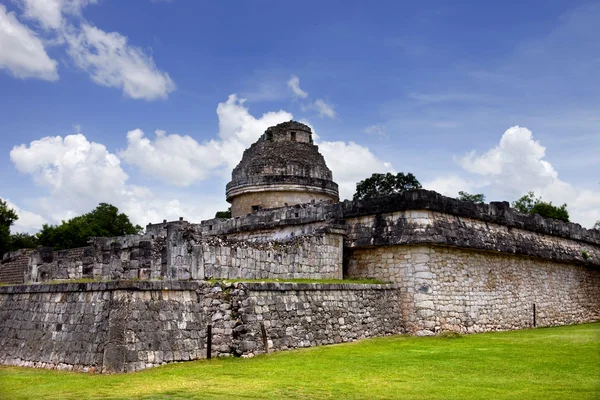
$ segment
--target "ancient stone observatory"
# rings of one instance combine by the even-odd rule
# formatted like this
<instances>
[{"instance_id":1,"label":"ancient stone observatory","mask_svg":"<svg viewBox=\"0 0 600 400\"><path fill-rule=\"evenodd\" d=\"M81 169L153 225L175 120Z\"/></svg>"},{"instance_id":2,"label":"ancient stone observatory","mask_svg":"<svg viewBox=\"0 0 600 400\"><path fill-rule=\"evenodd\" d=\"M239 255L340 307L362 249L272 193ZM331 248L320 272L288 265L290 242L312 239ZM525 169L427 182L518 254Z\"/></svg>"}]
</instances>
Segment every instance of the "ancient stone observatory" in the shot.
<instances>
[{"instance_id":1,"label":"ancient stone observatory","mask_svg":"<svg viewBox=\"0 0 600 400\"><path fill-rule=\"evenodd\" d=\"M317 147L313 142L311 129L305 125L291 120L267 129L257 142L244 152L242 159L232 173L232 180L226 185L226 200L232 204L232 217L242 216L263 209L306 203L313 201L338 201L338 186L332 179L332 175Z\"/></svg>"},{"instance_id":2,"label":"ancient stone observatory","mask_svg":"<svg viewBox=\"0 0 600 400\"><path fill-rule=\"evenodd\" d=\"M600 231L584 229L578 225L515 212L505 201L480 204L459 201L425 189L382 198L344 203L318 202L265 210L230 219L211 219L195 225L182 220L148 225L143 235L93 239L89 247L56 251L47 247L7 254L0 264L0 281L15 284L0 286L0 364L109 372L133 371L167 363L216 356L247 356L272 351L350 341L363 338L402 333L432 335L451 330L466 333L579 323L600 320ZM376 278L385 284L318 283L289 283L290 278ZM257 278L279 278L280 282L247 282ZM83 278L93 282L73 282ZM212 345L208 350L209 332Z\"/></svg>"}]
</instances>

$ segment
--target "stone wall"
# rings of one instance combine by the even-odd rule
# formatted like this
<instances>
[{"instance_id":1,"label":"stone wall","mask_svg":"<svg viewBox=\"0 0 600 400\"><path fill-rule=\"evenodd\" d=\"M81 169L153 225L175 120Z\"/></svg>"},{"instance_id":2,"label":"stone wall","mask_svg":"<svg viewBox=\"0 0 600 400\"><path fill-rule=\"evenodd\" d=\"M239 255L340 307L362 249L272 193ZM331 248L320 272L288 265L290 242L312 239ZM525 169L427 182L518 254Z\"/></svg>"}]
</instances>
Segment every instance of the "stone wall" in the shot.
<instances>
[{"instance_id":1,"label":"stone wall","mask_svg":"<svg viewBox=\"0 0 600 400\"><path fill-rule=\"evenodd\" d=\"M269 349L280 350L345 342L366 338L404 333L403 323L400 313L399 291L394 285L334 284L246 283L248 297L242 301L241 306L237 311L243 323L234 329L238 348L242 355L262 353L265 349L260 324L264 326Z\"/></svg>"},{"instance_id":2,"label":"stone wall","mask_svg":"<svg viewBox=\"0 0 600 400\"><path fill-rule=\"evenodd\" d=\"M167 250L167 256L170 261L166 279L262 279L267 278L290 279L342 279L342 252L343 240L340 234L323 233L304 236L299 236L283 241L256 242L214 237L201 237L196 241L187 242L176 240L172 243L185 243L187 244L170 246Z\"/></svg>"},{"instance_id":3,"label":"stone wall","mask_svg":"<svg viewBox=\"0 0 600 400\"><path fill-rule=\"evenodd\" d=\"M210 323L212 330L212 356L250 356L264 352L267 348L277 350L349 341L361 338L402 333L402 324L399 315L396 288L391 285L336 285L259 283L239 284L211 284L195 281L122 281L113 282L25 285L0 287L0 364L83 371L110 372L134 371L175 361L190 360L207 357L207 328Z\"/></svg>"},{"instance_id":4,"label":"stone wall","mask_svg":"<svg viewBox=\"0 0 600 400\"><path fill-rule=\"evenodd\" d=\"M313 192L299 185L296 191L292 185L285 186L283 185L277 186L273 185L267 190L260 190L252 191L252 187L248 188L248 192L237 195L232 201L231 210L233 216L243 216L254 212L260 209L268 209L284 207L284 206L305 203L327 201L332 202L337 201L337 196L324 193Z\"/></svg>"},{"instance_id":5,"label":"stone wall","mask_svg":"<svg viewBox=\"0 0 600 400\"><path fill-rule=\"evenodd\" d=\"M533 326L533 304L536 306L536 326L548 326L588 322L600 319L600 269L592 265L564 263L536 258L431 245L404 245L353 249L348 257L347 275L351 277L372 278L397 282L401 289L401 299L402 317L409 331L421 335L433 334L445 330L473 333L494 330L520 329Z\"/></svg>"}]
</instances>

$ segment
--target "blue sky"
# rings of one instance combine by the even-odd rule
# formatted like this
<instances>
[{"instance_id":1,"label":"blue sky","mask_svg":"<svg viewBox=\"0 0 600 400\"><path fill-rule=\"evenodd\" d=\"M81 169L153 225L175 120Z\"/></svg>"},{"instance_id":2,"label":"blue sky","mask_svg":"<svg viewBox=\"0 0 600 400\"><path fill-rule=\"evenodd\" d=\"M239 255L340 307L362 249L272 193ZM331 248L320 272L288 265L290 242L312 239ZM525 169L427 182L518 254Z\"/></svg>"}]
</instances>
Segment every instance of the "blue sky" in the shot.
<instances>
[{"instance_id":1,"label":"blue sky","mask_svg":"<svg viewBox=\"0 0 600 400\"><path fill-rule=\"evenodd\" d=\"M270 125L293 118L310 124L318 136L318 143L341 188L342 197L350 198L356 182L375 172L396 171L413 172L425 187L454 197L459 190L486 194L488 200L514 200L530 190L557 204L567 203L572 220L590 228L600 217L600 18L600 3L581 1L509 1L337 2L241 1L237 2L76 0L0 0L0 196L11 203L21 215L14 230L34 232L45 222L52 223L86 212L102 201L113 203L141 224L182 216L193 222L212 217L217 210L227 208L223 189L242 152Z\"/></svg>"}]
</instances>

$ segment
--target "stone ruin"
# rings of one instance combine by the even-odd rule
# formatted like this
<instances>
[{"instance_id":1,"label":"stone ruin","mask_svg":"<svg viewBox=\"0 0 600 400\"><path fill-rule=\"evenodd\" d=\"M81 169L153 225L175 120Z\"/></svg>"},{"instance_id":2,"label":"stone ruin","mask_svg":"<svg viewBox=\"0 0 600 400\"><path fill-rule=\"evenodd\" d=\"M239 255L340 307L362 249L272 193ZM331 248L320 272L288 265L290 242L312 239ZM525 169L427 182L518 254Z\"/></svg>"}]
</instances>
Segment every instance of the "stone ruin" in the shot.
<instances>
[{"instance_id":1,"label":"stone ruin","mask_svg":"<svg viewBox=\"0 0 600 400\"><path fill-rule=\"evenodd\" d=\"M352 341L364 338L396 334L433 335L446 331L469 333L579 323L600 320L600 232L574 224L516 212L505 202L478 204L464 202L422 189L370 200L337 202L337 188L307 126L293 121L270 128L245 154L226 189L235 217L191 223L183 220L148 225L143 235L91 239L88 247L56 251L48 247L5 254L0 269L0 310L0 360L1 364L111 373L134 371L171 362L222 356L251 356L271 351ZM361 284L344 282L351 278L375 279L386 283ZM295 279L332 279L339 283L296 283Z\"/></svg>"}]
</instances>

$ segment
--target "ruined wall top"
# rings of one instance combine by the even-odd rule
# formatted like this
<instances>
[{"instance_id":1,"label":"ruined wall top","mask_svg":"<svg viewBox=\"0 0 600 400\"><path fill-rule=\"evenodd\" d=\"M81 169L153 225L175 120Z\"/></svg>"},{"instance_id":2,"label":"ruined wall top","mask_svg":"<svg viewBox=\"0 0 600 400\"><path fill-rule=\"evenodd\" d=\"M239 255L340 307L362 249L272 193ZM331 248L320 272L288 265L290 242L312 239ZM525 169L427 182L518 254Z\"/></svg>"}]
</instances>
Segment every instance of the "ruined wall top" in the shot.
<instances>
[{"instance_id":1,"label":"ruined wall top","mask_svg":"<svg viewBox=\"0 0 600 400\"><path fill-rule=\"evenodd\" d=\"M410 210L430 210L452 215L458 217L465 217L519 229L578 241L600 246L600 231L592 229L586 229L577 223L565 222L555 219L545 218L536 214L523 214L510 207L509 202L491 202L487 204L478 204L444 196L434 191L419 189L388 196L360 201L347 201L334 205L339 207L339 212L344 218L348 218Z\"/></svg>"}]
</instances>

